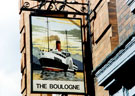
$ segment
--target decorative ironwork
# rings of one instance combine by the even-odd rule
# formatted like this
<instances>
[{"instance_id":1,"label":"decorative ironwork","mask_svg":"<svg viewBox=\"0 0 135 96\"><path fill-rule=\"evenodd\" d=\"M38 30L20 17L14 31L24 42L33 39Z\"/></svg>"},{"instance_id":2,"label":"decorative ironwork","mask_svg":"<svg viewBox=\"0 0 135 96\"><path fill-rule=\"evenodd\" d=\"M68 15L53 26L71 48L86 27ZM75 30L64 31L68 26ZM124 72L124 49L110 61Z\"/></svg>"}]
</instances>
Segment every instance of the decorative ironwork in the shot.
<instances>
[{"instance_id":1,"label":"decorative ironwork","mask_svg":"<svg viewBox=\"0 0 135 96\"><path fill-rule=\"evenodd\" d=\"M63 13L67 12L65 13L69 14L88 15L88 4L86 3L81 3L74 1L76 2L67 2L67 0L62 1L50 0L52 1L44 0L32 0L34 1L38 1L39 3L38 5L34 6L31 7L30 3L29 2L25 2L21 8L20 11L20 15L22 11L37 11L35 12L40 11L48 12L50 11L56 13L56 12L61 13L59 12ZM80 6L80 9L74 7L74 5L76 5ZM71 10L72 11L68 11L66 10L67 8ZM42 7L46 6L44 7L47 7L43 9Z\"/></svg>"},{"instance_id":2,"label":"decorative ironwork","mask_svg":"<svg viewBox=\"0 0 135 96\"><path fill-rule=\"evenodd\" d=\"M30 7L30 3L29 2L25 2L23 6L23 8L29 8Z\"/></svg>"}]
</instances>

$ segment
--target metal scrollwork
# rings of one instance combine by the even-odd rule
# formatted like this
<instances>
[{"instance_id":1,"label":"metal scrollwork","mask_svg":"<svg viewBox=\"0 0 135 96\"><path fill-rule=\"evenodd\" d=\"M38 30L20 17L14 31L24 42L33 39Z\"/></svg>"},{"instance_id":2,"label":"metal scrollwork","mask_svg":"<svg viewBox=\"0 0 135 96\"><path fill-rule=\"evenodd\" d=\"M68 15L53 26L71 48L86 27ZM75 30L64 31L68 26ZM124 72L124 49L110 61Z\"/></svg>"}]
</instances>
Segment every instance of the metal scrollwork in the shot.
<instances>
[{"instance_id":1,"label":"metal scrollwork","mask_svg":"<svg viewBox=\"0 0 135 96\"><path fill-rule=\"evenodd\" d=\"M50 5L49 11L50 10L52 10L54 8L53 5Z\"/></svg>"},{"instance_id":2,"label":"metal scrollwork","mask_svg":"<svg viewBox=\"0 0 135 96\"><path fill-rule=\"evenodd\" d=\"M29 2L25 2L23 6L23 8L29 8L30 7L30 3Z\"/></svg>"},{"instance_id":3,"label":"metal scrollwork","mask_svg":"<svg viewBox=\"0 0 135 96\"><path fill-rule=\"evenodd\" d=\"M85 12L86 11L86 7L81 7L81 12Z\"/></svg>"},{"instance_id":4,"label":"metal scrollwork","mask_svg":"<svg viewBox=\"0 0 135 96\"><path fill-rule=\"evenodd\" d=\"M57 6L59 5L55 4L54 3L55 9L57 12L58 10Z\"/></svg>"},{"instance_id":5,"label":"metal scrollwork","mask_svg":"<svg viewBox=\"0 0 135 96\"><path fill-rule=\"evenodd\" d=\"M64 11L65 7L65 4L64 4L60 6L58 11Z\"/></svg>"},{"instance_id":6,"label":"metal scrollwork","mask_svg":"<svg viewBox=\"0 0 135 96\"><path fill-rule=\"evenodd\" d=\"M45 12L50 12L48 11L52 12L53 11L54 13L58 12L70 14L86 15L88 14L87 10L88 11L87 9L88 5L87 3L70 2L67 2L67 0L62 1L50 0L35 0L32 2L37 1L40 3L38 5L30 7L30 3L29 2L25 2L20 11L20 13L23 11L34 11L39 12L40 10L40 13L44 11ZM76 9L78 8L74 7L74 5L80 6L81 9ZM64 10L66 9L66 8L72 10L70 11ZM43 8L41 7L46 6Z\"/></svg>"}]
</instances>

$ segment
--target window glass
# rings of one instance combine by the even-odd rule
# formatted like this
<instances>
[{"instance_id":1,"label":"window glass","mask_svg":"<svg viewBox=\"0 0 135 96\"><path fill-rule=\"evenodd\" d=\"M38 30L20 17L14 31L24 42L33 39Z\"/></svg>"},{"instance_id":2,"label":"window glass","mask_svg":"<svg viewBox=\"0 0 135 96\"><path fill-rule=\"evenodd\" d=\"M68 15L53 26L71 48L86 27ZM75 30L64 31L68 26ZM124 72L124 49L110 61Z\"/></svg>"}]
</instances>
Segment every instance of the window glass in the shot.
<instances>
[{"instance_id":1,"label":"window glass","mask_svg":"<svg viewBox=\"0 0 135 96\"><path fill-rule=\"evenodd\" d=\"M130 8L133 13L135 13L135 0L126 0L126 2Z\"/></svg>"}]
</instances>

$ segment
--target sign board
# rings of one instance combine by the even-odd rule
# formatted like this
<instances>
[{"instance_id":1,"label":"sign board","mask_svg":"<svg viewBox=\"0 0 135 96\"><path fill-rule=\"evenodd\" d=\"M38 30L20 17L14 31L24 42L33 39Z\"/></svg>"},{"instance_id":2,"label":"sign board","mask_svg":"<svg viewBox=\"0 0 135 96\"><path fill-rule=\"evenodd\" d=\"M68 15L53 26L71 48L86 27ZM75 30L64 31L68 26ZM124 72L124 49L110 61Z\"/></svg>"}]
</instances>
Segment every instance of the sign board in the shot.
<instances>
[{"instance_id":1,"label":"sign board","mask_svg":"<svg viewBox=\"0 0 135 96\"><path fill-rule=\"evenodd\" d=\"M82 19L68 18L49 17L41 16L32 16L34 15L30 16L30 24L31 30L30 34L31 38L31 86L32 92L37 93L68 93L83 94L85 93L85 89L84 72L83 57L82 52L83 54L82 43L81 20Z\"/></svg>"}]
</instances>

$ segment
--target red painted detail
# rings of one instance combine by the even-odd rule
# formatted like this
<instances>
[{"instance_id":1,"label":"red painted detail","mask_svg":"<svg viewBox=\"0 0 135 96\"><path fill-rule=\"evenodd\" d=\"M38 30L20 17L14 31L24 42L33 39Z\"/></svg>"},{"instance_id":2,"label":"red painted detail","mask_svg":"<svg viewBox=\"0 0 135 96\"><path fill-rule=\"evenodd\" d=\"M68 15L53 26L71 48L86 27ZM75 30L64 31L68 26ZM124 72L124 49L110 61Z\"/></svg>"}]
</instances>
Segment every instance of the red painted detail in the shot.
<instances>
[{"instance_id":1,"label":"red painted detail","mask_svg":"<svg viewBox=\"0 0 135 96\"><path fill-rule=\"evenodd\" d=\"M45 67L47 68L43 68L47 71L58 71L56 72L60 71L63 71L63 69L56 68L50 67Z\"/></svg>"}]
</instances>

